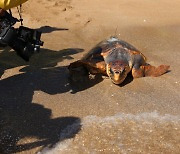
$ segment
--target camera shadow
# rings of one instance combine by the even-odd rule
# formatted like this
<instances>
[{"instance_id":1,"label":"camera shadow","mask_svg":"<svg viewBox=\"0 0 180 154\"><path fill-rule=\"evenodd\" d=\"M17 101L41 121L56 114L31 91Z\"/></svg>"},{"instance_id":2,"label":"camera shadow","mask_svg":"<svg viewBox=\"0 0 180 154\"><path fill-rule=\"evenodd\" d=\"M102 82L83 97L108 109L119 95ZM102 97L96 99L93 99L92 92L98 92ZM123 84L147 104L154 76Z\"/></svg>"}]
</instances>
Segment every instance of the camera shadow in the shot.
<instances>
[{"instance_id":1,"label":"camera shadow","mask_svg":"<svg viewBox=\"0 0 180 154\"><path fill-rule=\"evenodd\" d=\"M48 26L43 26L41 27L37 29L35 29L43 33L50 33L54 31L59 31L70 30L66 28L60 28Z\"/></svg>"}]
</instances>

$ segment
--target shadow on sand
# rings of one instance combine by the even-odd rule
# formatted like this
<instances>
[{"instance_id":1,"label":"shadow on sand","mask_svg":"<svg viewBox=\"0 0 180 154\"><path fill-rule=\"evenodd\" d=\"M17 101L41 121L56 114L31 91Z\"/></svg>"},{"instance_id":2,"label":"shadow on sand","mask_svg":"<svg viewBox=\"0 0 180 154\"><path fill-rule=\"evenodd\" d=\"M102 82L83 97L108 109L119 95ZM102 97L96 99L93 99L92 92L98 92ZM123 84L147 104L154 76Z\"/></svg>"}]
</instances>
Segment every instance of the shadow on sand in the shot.
<instances>
[{"instance_id":1,"label":"shadow on sand","mask_svg":"<svg viewBox=\"0 0 180 154\"><path fill-rule=\"evenodd\" d=\"M52 119L51 116L51 110L43 107L43 106L35 103L27 102L22 102L18 104L15 100L13 106L8 106L8 102L1 110L0 125L0 153L14 153L23 151L28 150L39 147L41 148L48 147L50 148L58 142L69 138L73 138L75 134L79 132L81 128L81 122L80 118L76 117L60 117ZM64 132L69 126L73 127L69 134ZM29 138L29 140L22 144L20 140L25 138ZM36 138L36 140L31 140L31 138Z\"/></svg>"},{"instance_id":2,"label":"shadow on sand","mask_svg":"<svg viewBox=\"0 0 180 154\"><path fill-rule=\"evenodd\" d=\"M81 126L81 122L80 118L76 117L65 117L51 118L52 114L51 109L46 108L37 102L33 102L32 100L34 93L34 91L39 90L47 93L53 95L55 94L67 92L72 90L70 83L69 85L67 66L57 67L57 63L64 60L73 59L72 55L83 51L83 49L66 49L58 51L52 51L47 49L43 49L39 54L34 55L28 63L24 61L8 48L3 49L5 50L0 51L0 60L1 76L8 69L17 67L22 66L22 69L20 70L21 74L17 74L9 77L5 77L0 80L0 148L0 153L14 153L32 149L32 148L36 148L51 147L58 142L67 138L71 138L80 130ZM73 125L73 130L70 134L66 134L62 137L63 130L67 128L68 125ZM35 141L30 141L24 144L21 144L22 140L26 138L35 138ZM93 84L89 84L84 86L77 90L83 90L90 87L98 82L93 82Z\"/></svg>"},{"instance_id":3,"label":"shadow on sand","mask_svg":"<svg viewBox=\"0 0 180 154\"><path fill-rule=\"evenodd\" d=\"M41 31L43 33L50 33L54 31L59 31L70 30L66 28L60 28L48 26L43 26L35 30Z\"/></svg>"}]
</instances>

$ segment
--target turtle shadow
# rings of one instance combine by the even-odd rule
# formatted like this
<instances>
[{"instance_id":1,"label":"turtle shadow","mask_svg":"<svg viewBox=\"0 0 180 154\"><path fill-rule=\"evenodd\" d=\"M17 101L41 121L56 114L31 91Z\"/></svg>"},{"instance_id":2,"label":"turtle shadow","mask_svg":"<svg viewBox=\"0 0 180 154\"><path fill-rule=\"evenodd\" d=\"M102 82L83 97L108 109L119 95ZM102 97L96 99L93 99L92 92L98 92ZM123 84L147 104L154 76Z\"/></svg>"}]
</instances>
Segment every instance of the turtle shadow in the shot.
<instances>
[{"instance_id":1,"label":"turtle shadow","mask_svg":"<svg viewBox=\"0 0 180 154\"><path fill-rule=\"evenodd\" d=\"M123 87L127 85L128 84L130 84L133 80L132 72L128 73L128 74L126 78L119 86L119 87Z\"/></svg>"},{"instance_id":2,"label":"turtle shadow","mask_svg":"<svg viewBox=\"0 0 180 154\"><path fill-rule=\"evenodd\" d=\"M168 71L163 74L166 74L172 72L171 68L170 70L166 70Z\"/></svg>"}]
</instances>

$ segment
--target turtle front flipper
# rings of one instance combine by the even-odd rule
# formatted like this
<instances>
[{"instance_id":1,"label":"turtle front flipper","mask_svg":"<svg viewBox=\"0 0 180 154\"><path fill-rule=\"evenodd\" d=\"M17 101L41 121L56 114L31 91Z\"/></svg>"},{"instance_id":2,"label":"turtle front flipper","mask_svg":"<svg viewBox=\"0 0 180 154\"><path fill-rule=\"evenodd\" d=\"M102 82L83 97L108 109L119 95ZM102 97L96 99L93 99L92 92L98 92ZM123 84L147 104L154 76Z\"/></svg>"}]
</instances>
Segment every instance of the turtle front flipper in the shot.
<instances>
[{"instance_id":1,"label":"turtle front flipper","mask_svg":"<svg viewBox=\"0 0 180 154\"><path fill-rule=\"evenodd\" d=\"M141 68L136 69L138 68L133 68L132 70L132 74L133 78L138 78L146 76L144 74L144 69L140 67Z\"/></svg>"},{"instance_id":2,"label":"turtle front flipper","mask_svg":"<svg viewBox=\"0 0 180 154\"><path fill-rule=\"evenodd\" d=\"M78 61L71 63L68 68L71 73L72 71L77 69L81 67L83 67L87 69L91 74L96 74L100 73L101 74L106 75L106 65L104 61L96 61L90 60L92 61L84 60L78 60Z\"/></svg>"},{"instance_id":3,"label":"turtle front flipper","mask_svg":"<svg viewBox=\"0 0 180 154\"><path fill-rule=\"evenodd\" d=\"M145 66L141 66L144 70L145 77L146 76L150 76L157 77L166 73L167 73L170 67L169 65L161 65L157 67L149 65Z\"/></svg>"},{"instance_id":4,"label":"turtle front flipper","mask_svg":"<svg viewBox=\"0 0 180 154\"><path fill-rule=\"evenodd\" d=\"M157 77L166 73L167 73L170 67L169 65L161 65L157 67L150 65L143 65L141 66L137 69L133 68L132 71L133 78L145 77L148 76Z\"/></svg>"},{"instance_id":5,"label":"turtle front flipper","mask_svg":"<svg viewBox=\"0 0 180 154\"><path fill-rule=\"evenodd\" d=\"M85 77L86 75L86 78L89 74L100 74L107 75L106 72L106 66L104 61L96 61L90 60L92 61L84 60L78 60L78 61L71 63L68 68L69 70L70 75L71 79L75 80L73 81L81 80L81 78Z\"/></svg>"},{"instance_id":6,"label":"turtle front flipper","mask_svg":"<svg viewBox=\"0 0 180 154\"><path fill-rule=\"evenodd\" d=\"M84 64L81 60L77 60L79 61L76 61L72 63L70 63L69 67L68 65L69 75L71 76L69 76L72 81L79 81L84 79L81 77L87 77L89 74L88 70Z\"/></svg>"}]
</instances>

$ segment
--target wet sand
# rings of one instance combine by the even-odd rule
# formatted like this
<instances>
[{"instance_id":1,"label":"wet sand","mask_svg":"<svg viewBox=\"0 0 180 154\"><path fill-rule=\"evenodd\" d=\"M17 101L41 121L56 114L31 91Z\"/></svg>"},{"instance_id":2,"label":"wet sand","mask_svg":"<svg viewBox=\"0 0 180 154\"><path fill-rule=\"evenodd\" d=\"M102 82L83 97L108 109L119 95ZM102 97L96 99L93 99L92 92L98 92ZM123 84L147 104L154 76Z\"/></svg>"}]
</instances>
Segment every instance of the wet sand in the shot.
<instances>
[{"instance_id":1,"label":"wet sand","mask_svg":"<svg viewBox=\"0 0 180 154\"><path fill-rule=\"evenodd\" d=\"M180 4L178 0L171 1L165 0L149 1L139 0L135 1L131 0L114 0L110 1L106 0L81 0L77 1L73 0L57 0L53 1L49 0L31 0L23 5L23 9L24 25L42 30L42 38L45 43L42 49L41 53L34 55L28 63L17 57L15 53L8 48L0 49L0 71L1 75L0 86L0 149L1 153L35 153L41 151L45 153L137 153L178 153L180 149L179 143L180 133L180 70L178 66L180 65L180 43L179 39L180 33L180 22L179 18L180 10ZM85 83L70 83L68 79L68 72L67 67L70 63L79 59L100 41L113 35L116 35L121 39L131 43L147 57L149 63L157 66L161 64L166 64L171 66L171 71L168 73L156 78L149 77L136 79L128 81L123 86L116 86L107 78L97 77ZM17 10L13 11L17 16Z\"/></svg>"}]
</instances>

